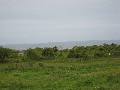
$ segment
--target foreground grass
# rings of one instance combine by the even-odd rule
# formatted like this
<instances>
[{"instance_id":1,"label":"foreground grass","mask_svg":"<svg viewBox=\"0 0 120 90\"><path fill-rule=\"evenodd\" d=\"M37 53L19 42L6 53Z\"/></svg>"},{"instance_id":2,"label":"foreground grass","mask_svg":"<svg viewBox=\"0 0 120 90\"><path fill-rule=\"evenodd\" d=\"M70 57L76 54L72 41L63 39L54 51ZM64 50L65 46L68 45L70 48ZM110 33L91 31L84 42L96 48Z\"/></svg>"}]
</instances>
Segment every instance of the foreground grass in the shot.
<instances>
[{"instance_id":1,"label":"foreground grass","mask_svg":"<svg viewBox=\"0 0 120 90\"><path fill-rule=\"evenodd\" d=\"M120 88L120 59L109 59L89 60L85 61L75 60L70 59L68 60L55 60L49 61L51 60L29 62L11 63L0 64L0 90L4 89L7 90L18 90L20 89L25 90L29 89L27 90L119 90Z\"/></svg>"}]
</instances>

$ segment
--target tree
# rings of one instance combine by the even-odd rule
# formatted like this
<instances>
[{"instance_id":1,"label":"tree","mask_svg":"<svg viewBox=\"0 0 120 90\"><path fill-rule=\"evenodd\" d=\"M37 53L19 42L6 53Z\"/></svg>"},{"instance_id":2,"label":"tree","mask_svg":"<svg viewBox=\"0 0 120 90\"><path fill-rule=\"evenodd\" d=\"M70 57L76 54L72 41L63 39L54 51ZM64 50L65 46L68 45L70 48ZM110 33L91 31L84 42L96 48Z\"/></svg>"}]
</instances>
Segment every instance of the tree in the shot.
<instances>
[{"instance_id":1,"label":"tree","mask_svg":"<svg viewBox=\"0 0 120 90\"><path fill-rule=\"evenodd\" d=\"M10 59L10 57L12 54L13 50L6 48L0 47L0 62L6 62L9 57Z\"/></svg>"},{"instance_id":2,"label":"tree","mask_svg":"<svg viewBox=\"0 0 120 90\"><path fill-rule=\"evenodd\" d=\"M42 56L45 58L54 58L54 52L52 48L44 48L42 52Z\"/></svg>"},{"instance_id":3,"label":"tree","mask_svg":"<svg viewBox=\"0 0 120 90\"><path fill-rule=\"evenodd\" d=\"M35 49L30 49L32 48L28 49L26 52L26 56L27 54L28 59L34 59L35 60L40 59L40 55L38 51Z\"/></svg>"},{"instance_id":4,"label":"tree","mask_svg":"<svg viewBox=\"0 0 120 90\"><path fill-rule=\"evenodd\" d=\"M105 53L103 52L97 51L99 52L95 52L94 57L97 58L105 57Z\"/></svg>"},{"instance_id":5,"label":"tree","mask_svg":"<svg viewBox=\"0 0 120 90\"><path fill-rule=\"evenodd\" d=\"M81 55L74 50L75 49L70 49L67 57L70 58L79 58L80 56Z\"/></svg>"},{"instance_id":6,"label":"tree","mask_svg":"<svg viewBox=\"0 0 120 90\"><path fill-rule=\"evenodd\" d=\"M53 46L53 51L56 53L58 50L57 46L55 46L54 48Z\"/></svg>"}]
</instances>

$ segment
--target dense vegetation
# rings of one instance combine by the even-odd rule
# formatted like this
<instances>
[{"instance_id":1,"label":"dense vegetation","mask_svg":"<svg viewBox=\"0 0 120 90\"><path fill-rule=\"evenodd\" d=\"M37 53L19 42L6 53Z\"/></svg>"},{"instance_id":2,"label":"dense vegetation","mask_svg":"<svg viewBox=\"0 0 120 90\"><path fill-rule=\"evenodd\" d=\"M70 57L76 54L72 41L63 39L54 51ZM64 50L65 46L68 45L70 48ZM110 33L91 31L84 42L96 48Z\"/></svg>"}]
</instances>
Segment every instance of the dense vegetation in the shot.
<instances>
[{"instance_id":1,"label":"dense vegetation","mask_svg":"<svg viewBox=\"0 0 120 90\"><path fill-rule=\"evenodd\" d=\"M14 90L18 89L29 90L119 90L120 86L120 45L116 45L114 43L110 45L106 44L98 46L97 45L89 46L76 46L71 49L67 49L61 50L55 46L56 47L50 48L39 48L29 49L21 51L18 51L6 48L0 47L0 90Z\"/></svg>"},{"instance_id":2,"label":"dense vegetation","mask_svg":"<svg viewBox=\"0 0 120 90\"><path fill-rule=\"evenodd\" d=\"M22 59L23 61L30 60L41 60L50 59L48 60L54 59L58 59L75 58L79 58L81 60L98 59L96 58L116 58L120 57L120 45L119 45L112 43L111 45L105 44L99 46L95 45L91 46L75 46L71 49L69 49L59 50L56 46L52 48L41 48L35 47L37 48L31 49L32 48L19 52L21 51L17 51L5 48L0 47L0 62L4 62L11 58L14 59Z\"/></svg>"}]
</instances>

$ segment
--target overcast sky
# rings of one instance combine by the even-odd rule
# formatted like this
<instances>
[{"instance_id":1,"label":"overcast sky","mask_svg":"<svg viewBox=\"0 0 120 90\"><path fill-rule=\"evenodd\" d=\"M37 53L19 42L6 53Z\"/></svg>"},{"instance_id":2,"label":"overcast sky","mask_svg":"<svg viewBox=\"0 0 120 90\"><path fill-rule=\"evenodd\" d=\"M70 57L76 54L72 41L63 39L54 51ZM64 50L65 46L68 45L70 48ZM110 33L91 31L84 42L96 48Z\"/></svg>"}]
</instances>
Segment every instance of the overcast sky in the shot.
<instances>
[{"instance_id":1,"label":"overcast sky","mask_svg":"<svg viewBox=\"0 0 120 90\"><path fill-rule=\"evenodd\" d=\"M83 40L81 41L90 40L120 40L120 0L0 0L0 44L11 44L30 43L34 43L53 42L74 41L78 41Z\"/></svg>"}]
</instances>

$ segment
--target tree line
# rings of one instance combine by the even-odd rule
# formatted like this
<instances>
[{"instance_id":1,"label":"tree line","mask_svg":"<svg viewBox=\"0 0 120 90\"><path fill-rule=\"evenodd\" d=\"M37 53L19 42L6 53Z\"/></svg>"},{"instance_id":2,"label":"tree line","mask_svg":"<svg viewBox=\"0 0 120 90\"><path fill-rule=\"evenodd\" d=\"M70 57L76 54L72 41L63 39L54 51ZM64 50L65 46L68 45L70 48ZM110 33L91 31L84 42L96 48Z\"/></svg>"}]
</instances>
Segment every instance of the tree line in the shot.
<instances>
[{"instance_id":1,"label":"tree line","mask_svg":"<svg viewBox=\"0 0 120 90\"><path fill-rule=\"evenodd\" d=\"M31 60L43 60L50 59L48 60L57 59L73 58L77 58L83 60L93 59L102 58L119 58L120 56L120 45L119 45L112 43L112 44L108 45L110 44L97 45L89 46L75 46L71 49L67 49L59 50L57 46L50 48L51 47L41 48L37 47L33 49L31 48L30 48L26 50L20 51L7 48L0 47L0 62L6 62L10 60L11 59L24 60L22 61Z\"/></svg>"}]
</instances>

